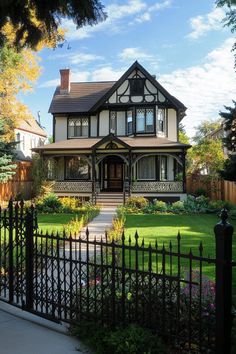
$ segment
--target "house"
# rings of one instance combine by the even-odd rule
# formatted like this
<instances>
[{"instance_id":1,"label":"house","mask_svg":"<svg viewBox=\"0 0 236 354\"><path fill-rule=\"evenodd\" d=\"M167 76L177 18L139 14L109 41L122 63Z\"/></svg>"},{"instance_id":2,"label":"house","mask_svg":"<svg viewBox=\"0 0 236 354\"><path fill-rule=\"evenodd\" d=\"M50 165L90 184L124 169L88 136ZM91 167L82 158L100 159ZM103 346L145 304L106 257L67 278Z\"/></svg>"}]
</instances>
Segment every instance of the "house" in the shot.
<instances>
[{"instance_id":1,"label":"house","mask_svg":"<svg viewBox=\"0 0 236 354\"><path fill-rule=\"evenodd\" d=\"M55 180L54 191L59 196L83 196L95 200L106 194L110 196L124 192L128 195L138 195L165 200L174 201L182 199L186 196L185 157L189 145L180 143L178 137L179 123L185 115L186 107L177 99L171 95L136 61L123 75L118 81L86 82L70 83L70 69L60 70L61 78L61 84L56 89L49 110L53 117L53 143L33 149L41 154L48 163L48 179Z\"/></svg>"},{"instance_id":2,"label":"house","mask_svg":"<svg viewBox=\"0 0 236 354\"><path fill-rule=\"evenodd\" d=\"M41 146L45 143L47 138L47 134L37 121L32 117L28 117L23 119L19 122L18 126L15 130L15 141L17 142L16 149L17 160L23 161L32 160L32 149Z\"/></svg>"}]
</instances>

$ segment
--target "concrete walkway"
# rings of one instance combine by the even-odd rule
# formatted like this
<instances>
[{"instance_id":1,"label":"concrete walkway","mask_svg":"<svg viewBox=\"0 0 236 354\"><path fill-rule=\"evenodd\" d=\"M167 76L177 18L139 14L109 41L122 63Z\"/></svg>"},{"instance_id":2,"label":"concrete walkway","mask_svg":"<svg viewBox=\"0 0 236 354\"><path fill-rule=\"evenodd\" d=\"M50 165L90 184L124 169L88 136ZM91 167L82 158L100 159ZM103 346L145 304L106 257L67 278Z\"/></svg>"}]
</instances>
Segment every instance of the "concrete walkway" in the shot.
<instances>
[{"instance_id":1,"label":"concrete walkway","mask_svg":"<svg viewBox=\"0 0 236 354\"><path fill-rule=\"evenodd\" d=\"M67 335L68 330L65 326L51 322L26 312L4 303L0 302L0 353L3 354L77 354L88 353L87 351L82 349L80 342L76 339Z\"/></svg>"},{"instance_id":2,"label":"concrete walkway","mask_svg":"<svg viewBox=\"0 0 236 354\"><path fill-rule=\"evenodd\" d=\"M116 206L111 206L109 207L102 207L99 215L92 220L87 226L83 228L81 232L81 236L84 237L86 236L86 230L88 226L89 234L89 239L92 240L96 237L98 238L105 237L105 231L111 228L112 225L112 221L116 214Z\"/></svg>"}]
</instances>

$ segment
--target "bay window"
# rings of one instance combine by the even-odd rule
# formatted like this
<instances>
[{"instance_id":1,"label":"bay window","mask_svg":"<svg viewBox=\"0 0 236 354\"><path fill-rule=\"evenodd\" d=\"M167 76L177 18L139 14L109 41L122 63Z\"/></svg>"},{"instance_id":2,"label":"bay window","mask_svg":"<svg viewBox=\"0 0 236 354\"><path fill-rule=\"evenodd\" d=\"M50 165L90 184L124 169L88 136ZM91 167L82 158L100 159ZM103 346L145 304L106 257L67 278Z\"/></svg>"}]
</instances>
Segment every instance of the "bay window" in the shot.
<instances>
[{"instance_id":1,"label":"bay window","mask_svg":"<svg viewBox=\"0 0 236 354\"><path fill-rule=\"evenodd\" d=\"M158 127L158 132L165 133L166 125L166 109L160 109L160 107L157 111L157 115Z\"/></svg>"},{"instance_id":2,"label":"bay window","mask_svg":"<svg viewBox=\"0 0 236 354\"><path fill-rule=\"evenodd\" d=\"M154 133L154 109L152 108L137 108L136 111L136 133Z\"/></svg>"},{"instance_id":3,"label":"bay window","mask_svg":"<svg viewBox=\"0 0 236 354\"><path fill-rule=\"evenodd\" d=\"M80 117L78 118L69 118L68 123L68 136L69 138L82 137L88 137L89 133L89 117Z\"/></svg>"}]
</instances>

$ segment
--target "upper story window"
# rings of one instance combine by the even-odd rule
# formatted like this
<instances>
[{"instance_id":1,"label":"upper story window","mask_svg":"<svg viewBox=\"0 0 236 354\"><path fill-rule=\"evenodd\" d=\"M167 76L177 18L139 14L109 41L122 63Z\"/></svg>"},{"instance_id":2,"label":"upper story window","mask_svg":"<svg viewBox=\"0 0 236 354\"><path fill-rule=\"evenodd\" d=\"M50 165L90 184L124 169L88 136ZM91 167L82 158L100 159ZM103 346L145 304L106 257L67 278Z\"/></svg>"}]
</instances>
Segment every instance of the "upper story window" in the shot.
<instances>
[{"instance_id":1,"label":"upper story window","mask_svg":"<svg viewBox=\"0 0 236 354\"><path fill-rule=\"evenodd\" d=\"M137 108L136 111L136 133L154 133L154 109L152 108Z\"/></svg>"},{"instance_id":2,"label":"upper story window","mask_svg":"<svg viewBox=\"0 0 236 354\"><path fill-rule=\"evenodd\" d=\"M136 78L134 79L129 79L130 85L130 95L133 96L143 96L144 94L144 79Z\"/></svg>"},{"instance_id":3,"label":"upper story window","mask_svg":"<svg viewBox=\"0 0 236 354\"><path fill-rule=\"evenodd\" d=\"M69 118L68 123L68 138L83 137L88 137L89 133L89 118L87 117L80 117L78 118Z\"/></svg>"},{"instance_id":4,"label":"upper story window","mask_svg":"<svg viewBox=\"0 0 236 354\"><path fill-rule=\"evenodd\" d=\"M158 109L157 114L158 129L158 133L159 132L165 133L166 127L166 109Z\"/></svg>"},{"instance_id":5,"label":"upper story window","mask_svg":"<svg viewBox=\"0 0 236 354\"><path fill-rule=\"evenodd\" d=\"M129 135L133 134L133 114L132 110L128 111L127 112L127 135Z\"/></svg>"}]
</instances>

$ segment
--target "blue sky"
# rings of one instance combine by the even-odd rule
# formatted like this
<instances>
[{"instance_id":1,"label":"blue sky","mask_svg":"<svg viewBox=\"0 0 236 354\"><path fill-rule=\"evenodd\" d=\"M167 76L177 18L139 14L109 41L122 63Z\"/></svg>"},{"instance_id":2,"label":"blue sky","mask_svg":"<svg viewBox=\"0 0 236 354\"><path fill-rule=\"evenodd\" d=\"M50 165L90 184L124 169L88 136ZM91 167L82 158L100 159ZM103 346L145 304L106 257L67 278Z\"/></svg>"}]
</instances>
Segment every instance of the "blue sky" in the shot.
<instances>
[{"instance_id":1,"label":"blue sky","mask_svg":"<svg viewBox=\"0 0 236 354\"><path fill-rule=\"evenodd\" d=\"M52 116L47 113L54 90L59 81L59 69L64 68L70 68L72 72L72 81L101 81L118 79L136 59L152 74L156 75L157 79L170 93L178 98L188 107L187 114L183 122L190 137L194 134L194 128L202 119L217 119L219 110L223 109L223 105L230 105L236 94L236 84L234 67L234 59L231 50L234 39L229 29L223 27L221 22L224 16L224 9L215 9L214 0L103 0L108 16L106 21L92 27L87 27L77 30L71 21L63 21L63 27L67 29L66 39L67 43L64 47L54 50L44 50L40 52L42 73L34 88L34 92L21 97L24 103L28 105L34 116L40 111L42 124L50 136L52 129Z\"/></svg>"}]
</instances>

